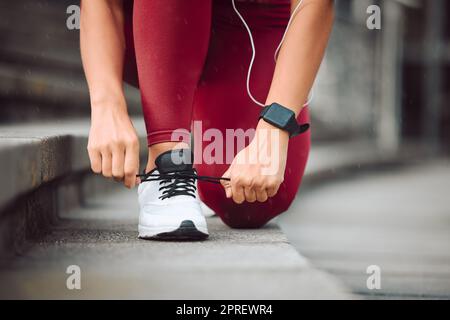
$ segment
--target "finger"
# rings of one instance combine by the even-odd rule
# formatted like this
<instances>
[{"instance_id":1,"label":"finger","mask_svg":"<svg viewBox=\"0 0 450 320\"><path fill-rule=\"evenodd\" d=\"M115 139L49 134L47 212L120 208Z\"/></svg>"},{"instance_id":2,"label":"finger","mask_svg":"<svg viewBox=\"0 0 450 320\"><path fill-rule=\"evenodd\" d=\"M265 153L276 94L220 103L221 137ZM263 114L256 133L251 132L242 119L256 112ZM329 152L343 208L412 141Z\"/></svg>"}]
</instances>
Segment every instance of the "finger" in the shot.
<instances>
[{"instance_id":1,"label":"finger","mask_svg":"<svg viewBox=\"0 0 450 320\"><path fill-rule=\"evenodd\" d=\"M104 177L111 178L112 176L112 156L110 152L109 151L105 151L101 153L102 163L102 173Z\"/></svg>"},{"instance_id":2,"label":"finger","mask_svg":"<svg viewBox=\"0 0 450 320\"><path fill-rule=\"evenodd\" d=\"M264 189L259 189L257 190L256 191L256 198L258 202L266 202L268 199L268 194L266 190Z\"/></svg>"},{"instance_id":3,"label":"finger","mask_svg":"<svg viewBox=\"0 0 450 320\"><path fill-rule=\"evenodd\" d=\"M278 193L279 187L280 186L277 186L275 187L268 188L267 191L266 189L268 197L273 197Z\"/></svg>"},{"instance_id":4,"label":"finger","mask_svg":"<svg viewBox=\"0 0 450 320\"><path fill-rule=\"evenodd\" d=\"M232 188L229 182L227 182L222 184L224 188L226 195L227 198L231 198L233 194L232 193Z\"/></svg>"},{"instance_id":5,"label":"finger","mask_svg":"<svg viewBox=\"0 0 450 320\"><path fill-rule=\"evenodd\" d=\"M129 188L132 188L139 183L139 178L135 177L138 172L139 168L139 149L134 147L128 147L126 150L125 156L124 171L125 176L124 181L125 186Z\"/></svg>"},{"instance_id":6,"label":"finger","mask_svg":"<svg viewBox=\"0 0 450 320\"><path fill-rule=\"evenodd\" d=\"M232 181L231 182L231 188L233 201L238 204L242 204L245 200L244 188L242 186L238 185Z\"/></svg>"},{"instance_id":7,"label":"finger","mask_svg":"<svg viewBox=\"0 0 450 320\"><path fill-rule=\"evenodd\" d=\"M102 172L102 160L101 153L97 151L88 150L88 152L90 160L91 168L94 173L99 174Z\"/></svg>"},{"instance_id":8,"label":"finger","mask_svg":"<svg viewBox=\"0 0 450 320\"><path fill-rule=\"evenodd\" d=\"M245 200L248 202L253 203L255 202L257 198L256 193L254 189L250 187L245 187L244 190Z\"/></svg>"},{"instance_id":9,"label":"finger","mask_svg":"<svg viewBox=\"0 0 450 320\"><path fill-rule=\"evenodd\" d=\"M122 148L117 148L113 151L112 156L112 175L116 181L122 181L124 177L124 160L125 156L124 149Z\"/></svg>"},{"instance_id":10,"label":"finger","mask_svg":"<svg viewBox=\"0 0 450 320\"><path fill-rule=\"evenodd\" d=\"M225 191L227 199L232 197L232 190L230 181L224 180L220 180L220 182ZM221 176L224 178L230 178L230 168Z\"/></svg>"}]
</instances>

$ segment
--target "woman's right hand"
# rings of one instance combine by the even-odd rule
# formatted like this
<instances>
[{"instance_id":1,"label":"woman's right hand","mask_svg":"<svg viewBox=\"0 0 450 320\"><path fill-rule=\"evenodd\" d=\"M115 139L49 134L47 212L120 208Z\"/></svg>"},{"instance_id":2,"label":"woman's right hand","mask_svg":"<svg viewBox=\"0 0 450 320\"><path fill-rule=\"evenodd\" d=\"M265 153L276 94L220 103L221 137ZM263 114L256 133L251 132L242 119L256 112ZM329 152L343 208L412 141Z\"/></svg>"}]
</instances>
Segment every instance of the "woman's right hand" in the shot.
<instances>
[{"instance_id":1,"label":"woman's right hand","mask_svg":"<svg viewBox=\"0 0 450 320\"><path fill-rule=\"evenodd\" d=\"M136 175L139 170L139 141L134 127L128 114L125 101L118 102L92 104L91 126L89 135L88 150L92 170L96 173L123 182L126 187L132 188L136 185L137 181Z\"/></svg>"}]
</instances>

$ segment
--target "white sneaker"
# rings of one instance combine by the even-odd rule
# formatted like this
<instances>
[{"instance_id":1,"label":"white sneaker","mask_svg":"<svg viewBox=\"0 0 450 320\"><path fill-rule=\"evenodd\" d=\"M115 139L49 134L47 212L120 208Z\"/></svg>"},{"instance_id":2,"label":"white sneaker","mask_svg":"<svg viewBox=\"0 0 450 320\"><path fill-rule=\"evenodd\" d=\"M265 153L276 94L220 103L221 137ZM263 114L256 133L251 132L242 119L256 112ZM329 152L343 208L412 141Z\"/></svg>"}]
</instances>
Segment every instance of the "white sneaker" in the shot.
<instances>
[{"instance_id":1,"label":"white sneaker","mask_svg":"<svg viewBox=\"0 0 450 320\"><path fill-rule=\"evenodd\" d=\"M180 175L191 176L196 174L189 160L190 151L181 149L162 153L155 161L156 168L144 176L148 177L139 185L138 192L140 208L139 227L139 237L143 239L162 240L205 240L208 236L208 231L205 217L203 216L196 190L196 180L184 177L180 177Z\"/></svg>"},{"instance_id":2,"label":"white sneaker","mask_svg":"<svg viewBox=\"0 0 450 320\"><path fill-rule=\"evenodd\" d=\"M200 205L202 212L202 214L206 217L212 217L216 215L216 213L203 202L200 199Z\"/></svg>"}]
</instances>

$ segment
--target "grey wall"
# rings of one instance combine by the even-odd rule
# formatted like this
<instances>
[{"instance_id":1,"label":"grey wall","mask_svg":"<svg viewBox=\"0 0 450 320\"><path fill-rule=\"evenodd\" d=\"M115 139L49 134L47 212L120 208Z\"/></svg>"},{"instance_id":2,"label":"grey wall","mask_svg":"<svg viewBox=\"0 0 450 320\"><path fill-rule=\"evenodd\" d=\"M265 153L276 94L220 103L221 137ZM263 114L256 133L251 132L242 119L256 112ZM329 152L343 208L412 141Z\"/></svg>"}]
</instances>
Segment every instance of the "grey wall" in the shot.
<instances>
[{"instance_id":1,"label":"grey wall","mask_svg":"<svg viewBox=\"0 0 450 320\"><path fill-rule=\"evenodd\" d=\"M316 126L321 129L314 133L322 138L332 138L347 137L356 133L369 137L373 132L373 121L375 109L375 98L377 86L377 71L381 64L376 54L379 31L371 31L367 29L365 19L367 6L361 5L355 5L350 1L337 1L335 24L327 52L315 84L315 96L312 106L312 114L316 122ZM360 0L361 4L368 2Z\"/></svg>"}]
</instances>

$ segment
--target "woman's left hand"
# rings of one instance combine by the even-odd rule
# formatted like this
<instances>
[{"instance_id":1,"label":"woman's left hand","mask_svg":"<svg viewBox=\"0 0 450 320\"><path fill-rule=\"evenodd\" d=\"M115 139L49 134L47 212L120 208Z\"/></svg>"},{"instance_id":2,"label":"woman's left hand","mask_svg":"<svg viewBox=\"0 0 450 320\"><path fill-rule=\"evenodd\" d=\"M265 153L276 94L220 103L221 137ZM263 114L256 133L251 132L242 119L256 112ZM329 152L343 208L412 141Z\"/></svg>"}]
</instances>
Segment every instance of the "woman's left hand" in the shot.
<instances>
[{"instance_id":1,"label":"woman's left hand","mask_svg":"<svg viewBox=\"0 0 450 320\"><path fill-rule=\"evenodd\" d=\"M276 195L281 184L284 180L284 175L286 164L289 137L288 133L277 128L269 124L261 119L256 129L255 136L249 145L238 153L230 166L223 176L225 178L230 178L230 181L222 181L221 183L225 190L227 198L232 198L236 203L240 204L246 201L252 203L256 201L263 202Z\"/></svg>"}]
</instances>

